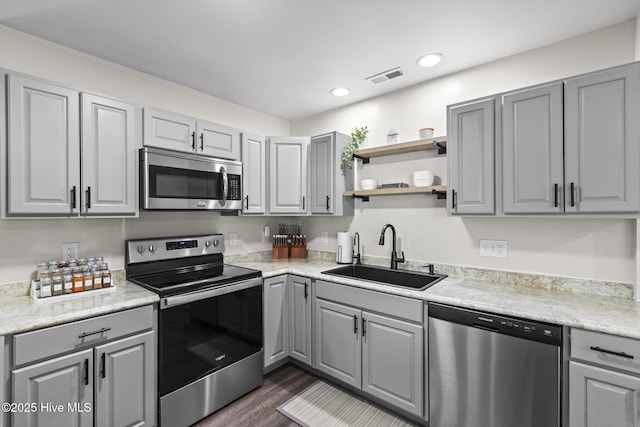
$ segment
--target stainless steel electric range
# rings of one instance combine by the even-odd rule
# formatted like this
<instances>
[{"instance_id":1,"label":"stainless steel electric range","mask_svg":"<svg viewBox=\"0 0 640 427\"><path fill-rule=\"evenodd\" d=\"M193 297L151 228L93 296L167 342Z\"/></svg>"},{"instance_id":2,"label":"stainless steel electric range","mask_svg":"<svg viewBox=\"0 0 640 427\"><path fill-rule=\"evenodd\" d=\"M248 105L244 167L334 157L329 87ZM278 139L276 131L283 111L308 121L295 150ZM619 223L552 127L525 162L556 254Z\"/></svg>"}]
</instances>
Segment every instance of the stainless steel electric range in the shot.
<instances>
[{"instance_id":1,"label":"stainless steel electric range","mask_svg":"<svg viewBox=\"0 0 640 427\"><path fill-rule=\"evenodd\" d=\"M159 419L162 426L175 427L190 425L262 384L263 378L262 275L260 271L224 264L224 237L220 234L197 236L129 240L126 244L126 263L127 279L160 295L158 327L158 357Z\"/></svg>"}]
</instances>

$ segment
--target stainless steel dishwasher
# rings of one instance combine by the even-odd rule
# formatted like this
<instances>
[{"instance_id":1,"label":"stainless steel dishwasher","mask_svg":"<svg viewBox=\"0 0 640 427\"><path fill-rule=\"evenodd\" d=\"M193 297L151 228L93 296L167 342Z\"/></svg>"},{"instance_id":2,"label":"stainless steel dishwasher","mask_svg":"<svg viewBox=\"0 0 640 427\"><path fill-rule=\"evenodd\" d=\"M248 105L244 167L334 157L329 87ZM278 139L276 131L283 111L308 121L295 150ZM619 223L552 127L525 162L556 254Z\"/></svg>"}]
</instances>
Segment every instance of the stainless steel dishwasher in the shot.
<instances>
[{"instance_id":1,"label":"stainless steel dishwasher","mask_svg":"<svg viewBox=\"0 0 640 427\"><path fill-rule=\"evenodd\" d=\"M561 363L562 327L553 324L541 323L433 303L428 303L429 380L430 427L557 427L561 425Z\"/></svg>"}]
</instances>

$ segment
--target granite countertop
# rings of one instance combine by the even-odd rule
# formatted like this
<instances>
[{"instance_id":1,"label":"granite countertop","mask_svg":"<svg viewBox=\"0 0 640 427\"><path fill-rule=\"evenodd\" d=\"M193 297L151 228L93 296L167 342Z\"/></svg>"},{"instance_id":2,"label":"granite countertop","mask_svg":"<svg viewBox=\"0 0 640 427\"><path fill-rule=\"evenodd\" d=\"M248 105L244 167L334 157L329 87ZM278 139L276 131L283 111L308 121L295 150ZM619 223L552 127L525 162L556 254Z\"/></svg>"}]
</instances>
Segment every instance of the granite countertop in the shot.
<instances>
[{"instance_id":1,"label":"granite countertop","mask_svg":"<svg viewBox=\"0 0 640 427\"><path fill-rule=\"evenodd\" d=\"M287 261L243 262L234 264L261 270L264 278L285 274L292 274L414 298L496 313L552 323L633 338L640 339L640 304L630 299L582 293L544 289L523 285L503 284L495 282L448 277L425 291L417 291L394 286L344 278L323 274L322 271L338 267L336 263L326 261L304 260Z\"/></svg>"},{"instance_id":2,"label":"granite countertop","mask_svg":"<svg viewBox=\"0 0 640 427\"><path fill-rule=\"evenodd\" d=\"M155 303L159 301L158 295L123 279L114 281L116 288L112 290L92 291L80 294L74 294L67 297L62 296L47 298L41 301L33 301L24 288L14 287L13 291L4 291L0 297L0 335L13 334L43 328L141 306Z\"/></svg>"}]
</instances>

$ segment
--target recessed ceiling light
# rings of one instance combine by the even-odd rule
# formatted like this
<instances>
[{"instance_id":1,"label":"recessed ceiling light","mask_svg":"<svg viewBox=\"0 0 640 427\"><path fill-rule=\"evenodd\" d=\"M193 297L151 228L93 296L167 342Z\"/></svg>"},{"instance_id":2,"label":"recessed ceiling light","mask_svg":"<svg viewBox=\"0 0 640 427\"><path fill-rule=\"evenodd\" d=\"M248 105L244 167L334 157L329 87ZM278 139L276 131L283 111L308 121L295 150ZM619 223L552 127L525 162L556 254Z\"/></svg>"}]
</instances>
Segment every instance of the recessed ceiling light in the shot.
<instances>
[{"instance_id":1,"label":"recessed ceiling light","mask_svg":"<svg viewBox=\"0 0 640 427\"><path fill-rule=\"evenodd\" d=\"M440 63L444 57L442 54L438 53L431 53L418 58L417 62L416 62L418 66L423 67L431 67L436 65Z\"/></svg>"},{"instance_id":2,"label":"recessed ceiling light","mask_svg":"<svg viewBox=\"0 0 640 427\"><path fill-rule=\"evenodd\" d=\"M338 87L333 89L329 92L333 95L339 97L345 96L349 94L349 89L344 87Z\"/></svg>"}]
</instances>

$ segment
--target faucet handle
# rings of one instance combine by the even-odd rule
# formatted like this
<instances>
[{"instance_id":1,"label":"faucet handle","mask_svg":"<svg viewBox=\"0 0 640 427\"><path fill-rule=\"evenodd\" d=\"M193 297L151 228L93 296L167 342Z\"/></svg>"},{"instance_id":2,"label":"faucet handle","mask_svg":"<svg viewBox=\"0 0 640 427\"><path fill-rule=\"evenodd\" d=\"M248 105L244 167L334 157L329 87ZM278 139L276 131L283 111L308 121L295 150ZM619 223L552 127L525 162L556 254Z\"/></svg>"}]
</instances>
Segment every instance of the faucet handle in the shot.
<instances>
[{"instance_id":1,"label":"faucet handle","mask_svg":"<svg viewBox=\"0 0 640 427\"><path fill-rule=\"evenodd\" d=\"M405 258L404 251L402 251L401 254L401 258L397 258L397 262L403 263L405 262Z\"/></svg>"}]
</instances>

